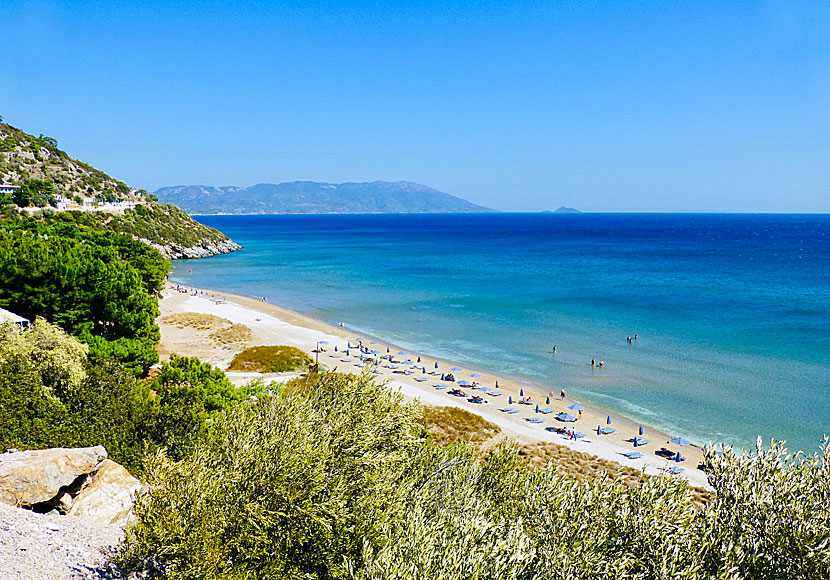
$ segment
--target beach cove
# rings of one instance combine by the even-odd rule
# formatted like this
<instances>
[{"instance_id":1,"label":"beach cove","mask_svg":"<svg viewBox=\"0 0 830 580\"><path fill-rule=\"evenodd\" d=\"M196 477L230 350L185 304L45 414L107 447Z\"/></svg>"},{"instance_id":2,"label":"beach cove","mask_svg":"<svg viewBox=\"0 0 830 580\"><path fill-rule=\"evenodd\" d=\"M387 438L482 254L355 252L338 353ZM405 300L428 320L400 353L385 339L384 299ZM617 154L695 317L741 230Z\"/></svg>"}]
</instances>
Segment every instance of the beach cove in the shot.
<instances>
[{"instance_id":1,"label":"beach cove","mask_svg":"<svg viewBox=\"0 0 830 580\"><path fill-rule=\"evenodd\" d=\"M631 440L639 434L638 424L596 406L585 404L582 414L567 408L581 403L568 395L563 401L556 392L553 397L541 393L541 387L524 380L497 375L473 368L461 368L460 363L402 350L398 346L357 334L351 329L332 326L270 303L209 289L176 288L174 283L163 294L159 324L162 331L161 356L166 359L171 353L197 357L225 370L239 349L211 341L206 332L165 322L167 316L189 313L213 315L250 328L253 334L251 345L283 344L299 348L318 360L322 368L355 374L374 370L377 382L399 391L409 400L415 399L426 405L458 407L477 414L502 428L500 439L509 439L522 443L548 442L653 474L673 475L671 470L697 487L708 488L705 474L697 468L702 459L702 450L697 447L672 445L667 434L647 428L644 437L649 442L635 448ZM261 377L265 382L286 380L297 375L260 375L256 373L227 372L229 378L239 385ZM391 366L386 359L375 365L363 366L356 343L357 338L377 354L366 354L365 359L392 356L397 364ZM679 451L684 460L680 463L655 453L662 448ZM458 382L479 383L481 387L492 388L498 383L498 397ZM582 436L575 440L566 434L555 432L557 428L575 428ZM567 412L577 417L577 422L561 422L554 417L560 412ZM469 396L459 397L448 394L454 388L461 388ZM441 372L454 374L455 382L441 381ZM469 401L471 396L480 396L488 402L476 404ZM639 451L643 456L631 460L624 455ZM523 396L532 398L530 405L517 403ZM519 411L509 415L499 410L510 407ZM614 430L607 434L597 434L597 427ZM553 409L548 413L536 412L537 406L541 409ZM325 351L314 352L320 345ZM527 419L536 420L541 423L529 423ZM400 364L408 359L412 364Z\"/></svg>"},{"instance_id":2,"label":"beach cove","mask_svg":"<svg viewBox=\"0 0 830 580\"><path fill-rule=\"evenodd\" d=\"M564 389L567 394L665 433L682 436L701 446L711 442L753 448L757 436L787 440L789 449L813 452L830 428L830 381L824 354L830 347L830 221L827 216L650 214L499 214L491 215L407 215L203 216L198 219L222 230L245 247L241 252L206 259L174 262L173 281L203 288L215 288L269 301L336 327L343 320L355 334L380 338L408 350L541 385L534 397ZM590 359L605 361L604 369L590 367Z\"/></svg>"}]
</instances>

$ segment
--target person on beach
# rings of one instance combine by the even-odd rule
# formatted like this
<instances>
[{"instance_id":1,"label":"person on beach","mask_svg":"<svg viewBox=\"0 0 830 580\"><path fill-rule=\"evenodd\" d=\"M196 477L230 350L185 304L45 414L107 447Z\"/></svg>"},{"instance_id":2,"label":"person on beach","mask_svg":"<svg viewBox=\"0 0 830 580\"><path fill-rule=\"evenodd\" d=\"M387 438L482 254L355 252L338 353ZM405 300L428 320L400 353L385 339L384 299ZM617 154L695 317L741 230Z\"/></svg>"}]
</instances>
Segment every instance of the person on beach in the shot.
<instances>
[{"instance_id":1,"label":"person on beach","mask_svg":"<svg viewBox=\"0 0 830 580\"><path fill-rule=\"evenodd\" d=\"M565 399L565 391L563 390L561 390L560 395L560 399L563 400Z\"/></svg>"},{"instance_id":2,"label":"person on beach","mask_svg":"<svg viewBox=\"0 0 830 580\"><path fill-rule=\"evenodd\" d=\"M578 419L581 419L583 411L581 410L583 409L579 409L578 412Z\"/></svg>"}]
</instances>

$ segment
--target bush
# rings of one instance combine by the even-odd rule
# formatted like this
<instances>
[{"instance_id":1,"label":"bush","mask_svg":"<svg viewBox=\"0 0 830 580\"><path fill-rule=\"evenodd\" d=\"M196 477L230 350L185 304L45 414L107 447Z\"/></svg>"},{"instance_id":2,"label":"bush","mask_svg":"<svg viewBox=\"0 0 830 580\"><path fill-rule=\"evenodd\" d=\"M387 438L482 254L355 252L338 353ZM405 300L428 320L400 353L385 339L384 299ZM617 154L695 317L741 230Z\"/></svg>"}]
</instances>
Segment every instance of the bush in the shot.
<instances>
[{"instance_id":1,"label":"bush","mask_svg":"<svg viewBox=\"0 0 830 580\"><path fill-rule=\"evenodd\" d=\"M413 405L402 405L400 395L375 386L367 376L315 375L310 388L291 388L218 417L192 455L177 463L158 453L149 464L150 493L137 499L135 525L129 530L118 561L131 570L152 562L168 578L335 578L368 580L395 579L587 579L830 578L830 509L830 442L813 458L788 460L780 443L752 454L707 449L707 471L719 497L702 510L694 505L691 490L683 480L645 476L634 488L601 474L580 483L551 469L526 469L513 446L501 445L483 460L465 443L442 448L420 437L419 410Z\"/></svg>"},{"instance_id":2,"label":"bush","mask_svg":"<svg viewBox=\"0 0 830 580\"><path fill-rule=\"evenodd\" d=\"M289 346L257 346L248 348L237 355L228 367L228 371L242 371L266 373L272 373L287 372L306 367L312 363L310 357L298 348Z\"/></svg>"},{"instance_id":3,"label":"bush","mask_svg":"<svg viewBox=\"0 0 830 580\"><path fill-rule=\"evenodd\" d=\"M208 418L228 409L251 396L255 390L247 388L238 388L230 382L222 371L202 362L195 358L172 355L169 363L164 364L158 376L153 379L149 386L155 393L155 412L152 437L158 444L166 447L170 456L177 459L186 455L201 432L203 426Z\"/></svg>"}]
</instances>

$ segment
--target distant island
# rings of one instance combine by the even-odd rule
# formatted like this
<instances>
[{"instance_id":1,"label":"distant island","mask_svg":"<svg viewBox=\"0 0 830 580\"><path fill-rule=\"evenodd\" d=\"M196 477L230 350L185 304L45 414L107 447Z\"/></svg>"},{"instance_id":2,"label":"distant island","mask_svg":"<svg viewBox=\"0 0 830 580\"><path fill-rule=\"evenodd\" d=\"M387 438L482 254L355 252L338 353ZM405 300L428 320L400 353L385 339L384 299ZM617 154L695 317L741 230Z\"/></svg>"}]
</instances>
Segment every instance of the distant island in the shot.
<instances>
[{"instance_id":1,"label":"distant island","mask_svg":"<svg viewBox=\"0 0 830 580\"><path fill-rule=\"evenodd\" d=\"M543 213L570 213L572 214L577 213L581 213L581 211L577 209L569 207L563 206L561 206L552 212L548 211Z\"/></svg>"},{"instance_id":2,"label":"distant island","mask_svg":"<svg viewBox=\"0 0 830 580\"><path fill-rule=\"evenodd\" d=\"M492 212L496 210L474 204L465 200L420 184L409 182L350 182L338 184L306 181L296 181L277 184L262 183L251 187L186 185L159 188L154 192L161 201L176 204L190 214L312 214L381 213L469 213Z\"/></svg>"}]
</instances>

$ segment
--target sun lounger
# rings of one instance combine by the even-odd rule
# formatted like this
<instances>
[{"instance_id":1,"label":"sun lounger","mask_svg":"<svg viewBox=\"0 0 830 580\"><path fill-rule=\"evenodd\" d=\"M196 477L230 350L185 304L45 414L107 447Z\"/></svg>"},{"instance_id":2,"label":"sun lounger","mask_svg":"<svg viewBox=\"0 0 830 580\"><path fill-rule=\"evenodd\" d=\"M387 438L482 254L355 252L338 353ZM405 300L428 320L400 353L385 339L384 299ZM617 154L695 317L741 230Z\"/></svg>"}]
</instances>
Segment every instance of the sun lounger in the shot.
<instances>
[{"instance_id":1,"label":"sun lounger","mask_svg":"<svg viewBox=\"0 0 830 580\"><path fill-rule=\"evenodd\" d=\"M490 390L492 391L489 391L490 396L497 397L497 396L501 396L503 393L500 391L494 390Z\"/></svg>"},{"instance_id":2,"label":"sun lounger","mask_svg":"<svg viewBox=\"0 0 830 580\"><path fill-rule=\"evenodd\" d=\"M683 472L684 468L676 466L670 468L668 468L664 471L672 475L678 475L678 474Z\"/></svg>"},{"instance_id":3,"label":"sun lounger","mask_svg":"<svg viewBox=\"0 0 830 580\"><path fill-rule=\"evenodd\" d=\"M519 412L518 409L515 409L507 407L508 408L503 408L498 410L500 411L509 414L515 414Z\"/></svg>"},{"instance_id":4,"label":"sun lounger","mask_svg":"<svg viewBox=\"0 0 830 580\"><path fill-rule=\"evenodd\" d=\"M623 454L626 457L633 460L634 459L638 459L643 457L644 455L639 452L636 451Z\"/></svg>"},{"instance_id":5,"label":"sun lounger","mask_svg":"<svg viewBox=\"0 0 830 580\"><path fill-rule=\"evenodd\" d=\"M365 367L365 364L361 363L356 363L354 366L361 368Z\"/></svg>"},{"instance_id":6,"label":"sun lounger","mask_svg":"<svg viewBox=\"0 0 830 580\"><path fill-rule=\"evenodd\" d=\"M416 380L414 381L421 382L425 382L427 379L424 377L418 377L414 379Z\"/></svg>"},{"instance_id":7,"label":"sun lounger","mask_svg":"<svg viewBox=\"0 0 830 580\"><path fill-rule=\"evenodd\" d=\"M342 361L340 362L347 363L351 362L351 358L344 358L340 360Z\"/></svg>"},{"instance_id":8,"label":"sun lounger","mask_svg":"<svg viewBox=\"0 0 830 580\"><path fill-rule=\"evenodd\" d=\"M539 411L537 412L544 414L549 414L553 412L553 409L549 408L542 408L544 409L539 409Z\"/></svg>"},{"instance_id":9,"label":"sun lounger","mask_svg":"<svg viewBox=\"0 0 830 580\"><path fill-rule=\"evenodd\" d=\"M610 434L616 431L616 429L611 427L605 427L600 429L600 433L605 435Z\"/></svg>"},{"instance_id":10,"label":"sun lounger","mask_svg":"<svg viewBox=\"0 0 830 580\"><path fill-rule=\"evenodd\" d=\"M525 418L526 421L532 423L537 424L541 424L545 422L542 419L533 417L528 417L530 418Z\"/></svg>"},{"instance_id":11,"label":"sun lounger","mask_svg":"<svg viewBox=\"0 0 830 580\"><path fill-rule=\"evenodd\" d=\"M634 446L635 447L646 445L650 442L650 440L641 438L636 436L633 440Z\"/></svg>"},{"instance_id":12,"label":"sun lounger","mask_svg":"<svg viewBox=\"0 0 830 580\"><path fill-rule=\"evenodd\" d=\"M446 385L436 384L432 384L433 388L438 389L446 389L447 387Z\"/></svg>"}]
</instances>

